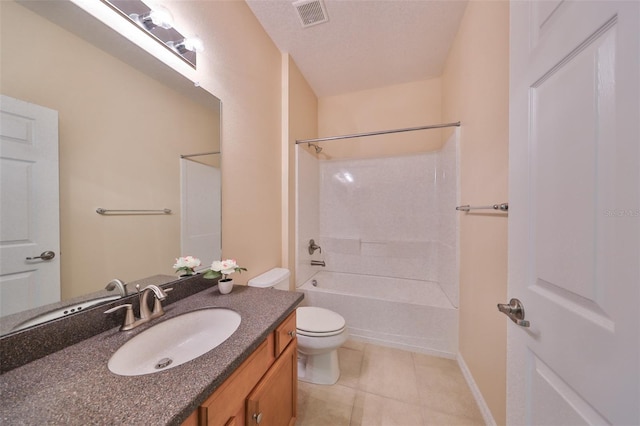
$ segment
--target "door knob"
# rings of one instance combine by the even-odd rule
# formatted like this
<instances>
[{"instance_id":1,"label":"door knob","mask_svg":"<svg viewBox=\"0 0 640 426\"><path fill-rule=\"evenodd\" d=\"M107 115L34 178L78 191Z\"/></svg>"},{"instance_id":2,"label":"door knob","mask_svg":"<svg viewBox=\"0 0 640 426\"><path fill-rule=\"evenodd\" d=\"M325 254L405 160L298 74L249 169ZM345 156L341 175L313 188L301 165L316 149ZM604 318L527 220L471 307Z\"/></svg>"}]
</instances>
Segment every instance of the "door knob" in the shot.
<instances>
[{"instance_id":1,"label":"door knob","mask_svg":"<svg viewBox=\"0 0 640 426\"><path fill-rule=\"evenodd\" d=\"M50 260L54 258L55 257L55 253L52 251L46 251L42 253L40 254L42 255L35 257L27 257L26 260L35 260L39 259L46 260Z\"/></svg>"},{"instance_id":2,"label":"door knob","mask_svg":"<svg viewBox=\"0 0 640 426\"><path fill-rule=\"evenodd\" d=\"M508 304L497 304L498 310L503 313L507 315L513 322L520 326L525 327L529 327L531 322L524 320L525 314L524 307L522 303L516 298L512 298Z\"/></svg>"}]
</instances>

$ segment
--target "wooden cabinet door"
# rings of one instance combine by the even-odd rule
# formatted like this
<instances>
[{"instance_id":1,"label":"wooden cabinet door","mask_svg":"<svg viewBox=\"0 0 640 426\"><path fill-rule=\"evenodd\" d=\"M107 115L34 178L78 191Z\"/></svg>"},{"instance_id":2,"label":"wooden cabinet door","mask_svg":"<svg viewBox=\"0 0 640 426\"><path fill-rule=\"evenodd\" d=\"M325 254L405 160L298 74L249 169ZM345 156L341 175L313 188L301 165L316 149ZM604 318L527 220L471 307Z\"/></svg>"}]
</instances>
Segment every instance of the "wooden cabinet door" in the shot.
<instances>
[{"instance_id":1,"label":"wooden cabinet door","mask_svg":"<svg viewBox=\"0 0 640 426\"><path fill-rule=\"evenodd\" d=\"M267 372L273 361L273 335L270 335L256 350L199 408L199 425L217 426L242 424L245 411L244 397L253 389L255 385Z\"/></svg>"},{"instance_id":2,"label":"wooden cabinet door","mask_svg":"<svg viewBox=\"0 0 640 426\"><path fill-rule=\"evenodd\" d=\"M256 425L265 426L275 426L294 425L297 413L297 346L295 338L250 394L247 399L246 424L252 426Z\"/></svg>"}]
</instances>

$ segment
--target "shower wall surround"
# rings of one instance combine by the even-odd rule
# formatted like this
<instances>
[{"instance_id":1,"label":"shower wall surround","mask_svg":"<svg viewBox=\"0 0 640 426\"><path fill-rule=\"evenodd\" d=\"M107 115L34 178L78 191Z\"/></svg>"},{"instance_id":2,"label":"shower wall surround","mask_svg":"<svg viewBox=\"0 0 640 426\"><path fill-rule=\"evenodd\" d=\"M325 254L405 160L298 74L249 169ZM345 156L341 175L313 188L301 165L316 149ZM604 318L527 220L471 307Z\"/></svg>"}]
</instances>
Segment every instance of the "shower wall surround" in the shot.
<instances>
[{"instance_id":1,"label":"shower wall surround","mask_svg":"<svg viewBox=\"0 0 640 426\"><path fill-rule=\"evenodd\" d=\"M318 251L312 256L307 252L310 238L318 241L320 233L319 226L319 214L320 210L319 189L320 167L318 159L305 149L296 148L296 186L297 192L296 219L296 287L307 280L316 272L316 268L309 265L312 259L321 259L321 255Z\"/></svg>"},{"instance_id":2,"label":"shower wall surround","mask_svg":"<svg viewBox=\"0 0 640 426\"><path fill-rule=\"evenodd\" d=\"M455 210L458 200L458 130L439 151L382 158L323 160L303 149L297 148L297 256L296 287L306 295L303 303L332 310L344 316L351 337L358 340L454 359L458 351L458 227L459 213ZM312 237L322 248L322 253L308 254L308 242ZM327 267L311 266L311 260L324 260Z\"/></svg>"},{"instance_id":3,"label":"shower wall surround","mask_svg":"<svg viewBox=\"0 0 640 426\"><path fill-rule=\"evenodd\" d=\"M437 154L436 175L436 184L438 224L438 234L437 238L438 254L437 274L438 282L454 307L459 307L459 252L458 248L459 234L459 223L460 213L454 209L459 203L459 179L458 172L459 168L458 131L456 131Z\"/></svg>"},{"instance_id":4,"label":"shower wall surround","mask_svg":"<svg viewBox=\"0 0 640 426\"><path fill-rule=\"evenodd\" d=\"M319 269L308 264L311 259L325 259L327 271L421 280L439 284L453 306L458 307L458 215L455 209L458 200L457 157L457 131L438 152L380 158L331 160L320 160L305 150L298 149L297 173L298 195L298 254L297 285L301 285ZM306 249L311 237L322 247L322 254L309 255Z\"/></svg>"}]
</instances>

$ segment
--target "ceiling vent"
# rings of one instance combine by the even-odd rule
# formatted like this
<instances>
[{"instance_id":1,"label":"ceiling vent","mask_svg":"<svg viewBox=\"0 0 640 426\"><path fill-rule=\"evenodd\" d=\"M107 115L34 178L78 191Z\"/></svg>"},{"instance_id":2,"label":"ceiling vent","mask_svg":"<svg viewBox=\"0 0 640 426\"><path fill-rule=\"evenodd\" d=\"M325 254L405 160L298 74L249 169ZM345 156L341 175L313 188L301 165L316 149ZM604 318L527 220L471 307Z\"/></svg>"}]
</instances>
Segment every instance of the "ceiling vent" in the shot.
<instances>
[{"instance_id":1,"label":"ceiling vent","mask_svg":"<svg viewBox=\"0 0 640 426\"><path fill-rule=\"evenodd\" d=\"M329 20L324 3L320 0L299 0L292 3L297 12L303 28L308 27L326 22Z\"/></svg>"}]
</instances>

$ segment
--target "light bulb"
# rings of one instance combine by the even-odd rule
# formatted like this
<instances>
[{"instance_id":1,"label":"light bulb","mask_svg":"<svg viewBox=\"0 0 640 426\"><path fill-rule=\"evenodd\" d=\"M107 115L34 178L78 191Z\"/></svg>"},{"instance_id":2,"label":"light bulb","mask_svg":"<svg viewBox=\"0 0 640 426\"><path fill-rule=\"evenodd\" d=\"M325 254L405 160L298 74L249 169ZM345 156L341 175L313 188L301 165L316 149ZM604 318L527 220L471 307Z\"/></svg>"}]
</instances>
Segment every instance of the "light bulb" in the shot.
<instances>
[{"instance_id":1,"label":"light bulb","mask_svg":"<svg viewBox=\"0 0 640 426\"><path fill-rule=\"evenodd\" d=\"M173 18L170 12L166 9L162 8L158 8L142 15L134 14L129 15L130 18L139 25L143 27L148 31L150 31L156 27L160 27L165 29L169 29L173 27Z\"/></svg>"},{"instance_id":2,"label":"light bulb","mask_svg":"<svg viewBox=\"0 0 640 426\"><path fill-rule=\"evenodd\" d=\"M204 46L202 40L198 37L188 37L190 38L185 38L183 42L185 49L196 52L201 52L204 50Z\"/></svg>"},{"instance_id":3,"label":"light bulb","mask_svg":"<svg viewBox=\"0 0 640 426\"><path fill-rule=\"evenodd\" d=\"M197 37L192 37L190 38L185 38L178 42L172 42L174 41L166 42L168 46L174 49L181 54L185 54L187 51L196 52L202 52L204 49L203 43L201 39Z\"/></svg>"},{"instance_id":4,"label":"light bulb","mask_svg":"<svg viewBox=\"0 0 640 426\"><path fill-rule=\"evenodd\" d=\"M169 29L173 27L173 17L170 12L166 9L162 8L158 8L150 11L149 16L150 19L154 25L165 29Z\"/></svg>"}]
</instances>

